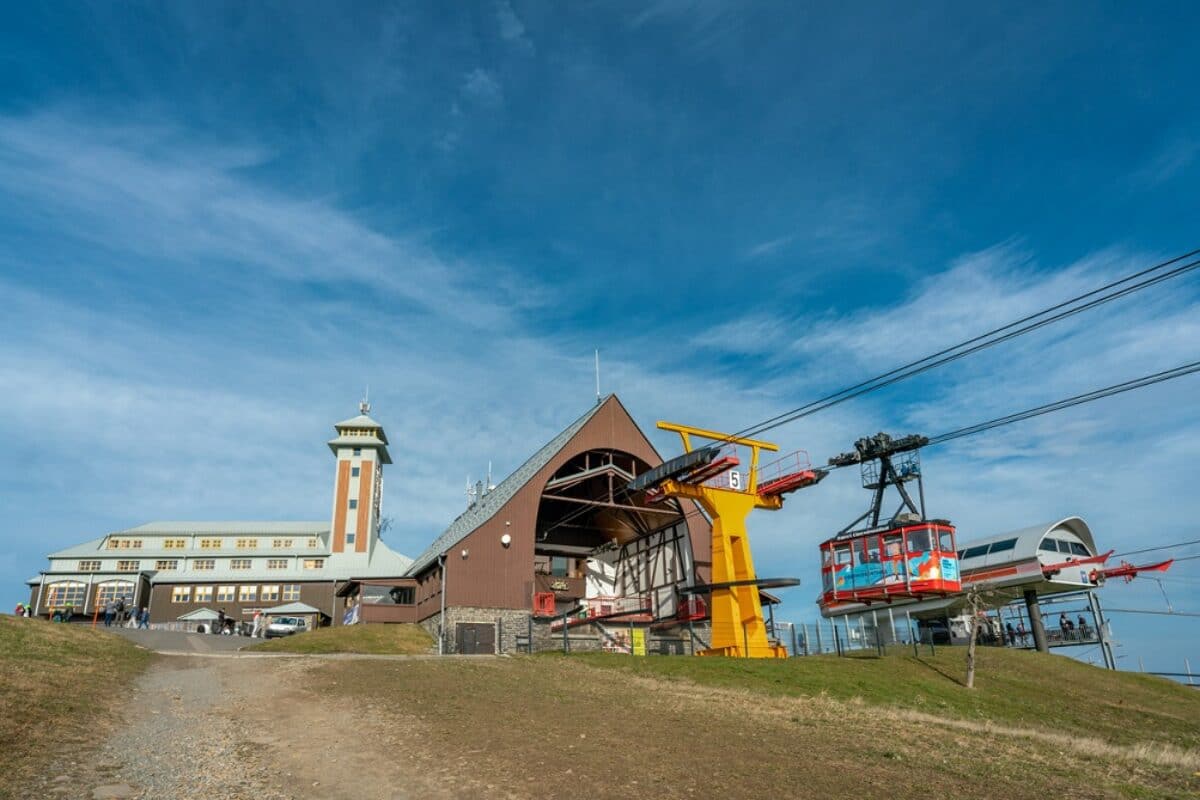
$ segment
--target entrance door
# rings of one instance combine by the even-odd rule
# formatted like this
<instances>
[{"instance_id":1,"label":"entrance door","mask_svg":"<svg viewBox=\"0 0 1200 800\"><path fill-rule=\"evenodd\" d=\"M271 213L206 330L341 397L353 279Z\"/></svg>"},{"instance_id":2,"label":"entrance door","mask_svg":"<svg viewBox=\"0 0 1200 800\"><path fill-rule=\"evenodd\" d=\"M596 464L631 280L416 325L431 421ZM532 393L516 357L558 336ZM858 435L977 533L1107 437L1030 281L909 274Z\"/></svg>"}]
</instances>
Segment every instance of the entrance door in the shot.
<instances>
[{"instance_id":1,"label":"entrance door","mask_svg":"<svg viewBox=\"0 0 1200 800\"><path fill-rule=\"evenodd\" d=\"M495 653L495 626L491 623L457 623L456 632L457 652L461 654L486 654L490 655Z\"/></svg>"}]
</instances>

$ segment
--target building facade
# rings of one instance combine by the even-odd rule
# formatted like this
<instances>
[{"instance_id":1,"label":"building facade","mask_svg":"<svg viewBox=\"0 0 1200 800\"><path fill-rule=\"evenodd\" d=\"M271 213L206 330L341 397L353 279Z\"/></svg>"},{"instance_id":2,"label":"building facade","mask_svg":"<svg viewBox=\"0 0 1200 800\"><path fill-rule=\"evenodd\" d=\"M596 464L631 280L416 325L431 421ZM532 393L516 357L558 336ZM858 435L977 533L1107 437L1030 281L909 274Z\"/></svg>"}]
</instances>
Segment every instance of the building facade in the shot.
<instances>
[{"instance_id":1,"label":"building facade","mask_svg":"<svg viewBox=\"0 0 1200 800\"><path fill-rule=\"evenodd\" d=\"M343 615L337 596L337 589L351 579L402 576L412 561L387 547L379 538L383 466L391 463L386 433L369 415L369 405L362 403L360 416L335 424L336 437L327 443L335 457L333 503L329 521L297 522L209 522L175 521L155 522L116 532L49 555L49 567L30 580L30 603L38 615L66 612L87 617L100 613L109 600L123 599L128 608L149 608L152 624L163 625L202 609L222 611L233 621L250 620L256 612L299 601L325 623L341 623Z\"/></svg>"},{"instance_id":2,"label":"building facade","mask_svg":"<svg viewBox=\"0 0 1200 800\"><path fill-rule=\"evenodd\" d=\"M391 463L386 434L363 403L360 416L335 424L336 437L327 443L336 459L330 519L311 522L155 522L113 533L49 555L49 567L29 580L31 605L40 616L69 608L75 617L93 617L111 599L124 598L128 607L149 608L152 626L185 625L205 611L222 611L233 620L249 621L255 612L300 602L323 624L405 622L423 624L445 652L513 652L534 627L548 633L547 620L616 609L639 612L627 618L644 627L671 628L685 601L680 590L708 579L712 530L703 514L688 501L658 501L625 488L632 478L661 464L663 460L614 394L609 396L571 423L495 487L481 486L468 507L414 560L392 551L380 538L384 467Z\"/></svg>"}]
</instances>

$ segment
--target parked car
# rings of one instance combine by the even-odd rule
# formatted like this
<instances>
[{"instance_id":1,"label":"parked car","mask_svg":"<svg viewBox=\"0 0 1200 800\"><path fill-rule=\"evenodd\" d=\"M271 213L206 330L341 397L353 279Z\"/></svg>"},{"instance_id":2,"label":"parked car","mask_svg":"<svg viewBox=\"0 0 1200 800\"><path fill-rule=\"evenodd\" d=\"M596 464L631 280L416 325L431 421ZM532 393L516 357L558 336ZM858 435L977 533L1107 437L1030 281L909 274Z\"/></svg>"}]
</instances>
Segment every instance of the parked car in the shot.
<instances>
[{"instance_id":1,"label":"parked car","mask_svg":"<svg viewBox=\"0 0 1200 800\"><path fill-rule=\"evenodd\" d=\"M279 617L272 620L267 626L265 633L265 638L274 638L281 637L303 632L307 631L307 624L304 619L295 617Z\"/></svg>"}]
</instances>

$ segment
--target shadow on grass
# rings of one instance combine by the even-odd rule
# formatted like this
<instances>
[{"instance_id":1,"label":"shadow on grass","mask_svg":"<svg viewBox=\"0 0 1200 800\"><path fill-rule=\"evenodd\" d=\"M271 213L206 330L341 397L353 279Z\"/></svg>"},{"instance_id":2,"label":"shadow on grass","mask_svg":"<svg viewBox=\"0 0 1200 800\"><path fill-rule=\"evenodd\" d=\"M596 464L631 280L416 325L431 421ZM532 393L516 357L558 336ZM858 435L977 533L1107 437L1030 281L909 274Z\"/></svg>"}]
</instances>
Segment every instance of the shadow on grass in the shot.
<instances>
[{"instance_id":1,"label":"shadow on grass","mask_svg":"<svg viewBox=\"0 0 1200 800\"><path fill-rule=\"evenodd\" d=\"M961 687L966 688L965 681L945 671L941 668L916 656L913 660L917 663L936 673L944 678Z\"/></svg>"}]
</instances>

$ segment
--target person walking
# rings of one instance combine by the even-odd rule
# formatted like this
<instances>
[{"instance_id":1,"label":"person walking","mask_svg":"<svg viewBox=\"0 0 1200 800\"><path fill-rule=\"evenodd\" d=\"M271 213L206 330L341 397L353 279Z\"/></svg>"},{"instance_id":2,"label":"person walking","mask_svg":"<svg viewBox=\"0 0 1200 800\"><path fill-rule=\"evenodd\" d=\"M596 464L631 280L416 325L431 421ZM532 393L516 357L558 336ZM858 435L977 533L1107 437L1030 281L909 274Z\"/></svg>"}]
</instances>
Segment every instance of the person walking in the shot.
<instances>
[{"instance_id":1,"label":"person walking","mask_svg":"<svg viewBox=\"0 0 1200 800\"><path fill-rule=\"evenodd\" d=\"M139 614L138 625L138 629L149 629L149 619L150 617L148 608L142 608Z\"/></svg>"},{"instance_id":2,"label":"person walking","mask_svg":"<svg viewBox=\"0 0 1200 800\"><path fill-rule=\"evenodd\" d=\"M1085 618L1081 613L1077 621L1080 640L1087 640L1091 638L1090 630Z\"/></svg>"},{"instance_id":3,"label":"person walking","mask_svg":"<svg viewBox=\"0 0 1200 800\"><path fill-rule=\"evenodd\" d=\"M262 631L262 619L263 615L261 610L256 610L253 619L253 625L251 634L251 638L260 638Z\"/></svg>"},{"instance_id":4,"label":"person walking","mask_svg":"<svg viewBox=\"0 0 1200 800\"><path fill-rule=\"evenodd\" d=\"M25 607L23 603L18 602L16 606L14 611L14 615L18 617L25 617Z\"/></svg>"},{"instance_id":5,"label":"person walking","mask_svg":"<svg viewBox=\"0 0 1200 800\"><path fill-rule=\"evenodd\" d=\"M226 616L225 611L223 608L218 611L218 622L216 632L219 634L225 634Z\"/></svg>"},{"instance_id":6,"label":"person walking","mask_svg":"<svg viewBox=\"0 0 1200 800\"><path fill-rule=\"evenodd\" d=\"M1011 646L1016 646L1016 632L1011 622L1007 622L1005 628L1008 640L1008 644Z\"/></svg>"},{"instance_id":7,"label":"person walking","mask_svg":"<svg viewBox=\"0 0 1200 800\"><path fill-rule=\"evenodd\" d=\"M1027 632L1023 621L1019 621L1017 630L1022 646L1026 645L1027 636Z\"/></svg>"},{"instance_id":8,"label":"person walking","mask_svg":"<svg viewBox=\"0 0 1200 800\"><path fill-rule=\"evenodd\" d=\"M116 607L112 600L106 600L104 607L104 627L111 627Z\"/></svg>"},{"instance_id":9,"label":"person walking","mask_svg":"<svg viewBox=\"0 0 1200 800\"><path fill-rule=\"evenodd\" d=\"M1062 641L1067 641L1069 637L1069 631L1070 623L1064 613L1060 614L1059 624Z\"/></svg>"}]
</instances>

